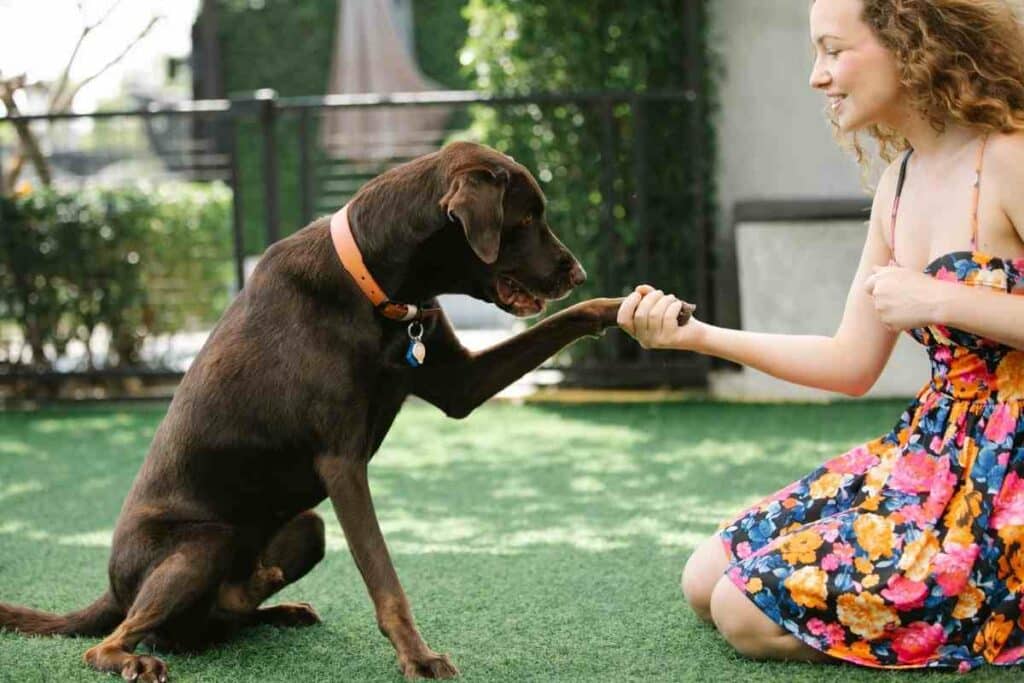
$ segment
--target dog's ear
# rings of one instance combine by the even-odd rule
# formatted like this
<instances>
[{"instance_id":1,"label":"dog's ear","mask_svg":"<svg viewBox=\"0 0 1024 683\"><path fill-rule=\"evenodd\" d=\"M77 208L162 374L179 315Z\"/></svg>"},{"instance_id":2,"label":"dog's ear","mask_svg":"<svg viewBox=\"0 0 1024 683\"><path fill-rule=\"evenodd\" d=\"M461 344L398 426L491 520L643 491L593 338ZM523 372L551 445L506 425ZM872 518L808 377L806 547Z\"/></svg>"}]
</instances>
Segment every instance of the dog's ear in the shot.
<instances>
[{"instance_id":1,"label":"dog's ear","mask_svg":"<svg viewBox=\"0 0 1024 683\"><path fill-rule=\"evenodd\" d=\"M481 166L463 170L455 173L447 192L441 200L440 205L450 219L460 222L464 230L469 244L475 253L484 263L491 264L497 260L503 222L503 201L510 177L509 172L503 168L492 169Z\"/></svg>"}]
</instances>

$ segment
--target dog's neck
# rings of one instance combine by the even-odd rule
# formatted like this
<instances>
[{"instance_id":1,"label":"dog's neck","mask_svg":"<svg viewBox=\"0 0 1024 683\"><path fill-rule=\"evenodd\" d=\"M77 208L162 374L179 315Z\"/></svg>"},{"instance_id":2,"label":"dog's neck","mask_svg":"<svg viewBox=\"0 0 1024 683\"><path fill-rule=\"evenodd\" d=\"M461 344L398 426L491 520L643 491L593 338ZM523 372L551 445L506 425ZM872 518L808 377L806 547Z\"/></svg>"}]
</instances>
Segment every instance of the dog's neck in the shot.
<instances>
[{"instance_id":1,"label":"dog's neck","mask_svg":"<svg viewBox=\"0 0 1024 683\"><path fill-rule=\"evenodd\" d=\"M348 216L352 232L368 270L387 295L394 300L415 303L427 300L439 294L463 291L459 268L452 266L470 250L461 237L461 227L447 218L439 204L445 188L426 170L415 182L391 183L370 183L349 203Z\"/></svg>"}]
</instances>

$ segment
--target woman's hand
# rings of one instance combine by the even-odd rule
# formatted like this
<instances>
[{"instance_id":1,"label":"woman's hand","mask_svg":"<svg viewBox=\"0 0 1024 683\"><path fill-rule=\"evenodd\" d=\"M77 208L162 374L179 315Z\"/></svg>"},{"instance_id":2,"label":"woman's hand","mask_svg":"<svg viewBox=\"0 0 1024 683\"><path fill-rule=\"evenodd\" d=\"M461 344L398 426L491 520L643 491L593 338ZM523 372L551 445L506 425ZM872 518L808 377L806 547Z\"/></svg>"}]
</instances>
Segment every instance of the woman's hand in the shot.
<instances>
[{"instance_id":1,"label":"woman's hand","mask_svg":"<svg viewBox=\"0 0 1024 683\"><path fill-rule=\"evenodd\" d=\"M922 273L898 266L875 266L873 274L865 281L866 292L872 297L876 311L882 323L891 330L896 331L906 330L943 322L940 318L939 312L945 299L944 291L949 285Z\"/></svg>"},{"instance_id":2,"label":"woman's hand","mask_svg":"<svg viewBox=\"0 0 1024 683\"><path fill-rule=\"evenodd\" d=\"M666 294L648 285L639 285L620 305L617 316L619 326L638 341L642 347L650 349L666 349L693 350L697 348L705 330L705 324L689 316L696 309L693 305L683 301L670 294ZM681 326L680 317L685 321Z\"/></svg>"}]
</instances>

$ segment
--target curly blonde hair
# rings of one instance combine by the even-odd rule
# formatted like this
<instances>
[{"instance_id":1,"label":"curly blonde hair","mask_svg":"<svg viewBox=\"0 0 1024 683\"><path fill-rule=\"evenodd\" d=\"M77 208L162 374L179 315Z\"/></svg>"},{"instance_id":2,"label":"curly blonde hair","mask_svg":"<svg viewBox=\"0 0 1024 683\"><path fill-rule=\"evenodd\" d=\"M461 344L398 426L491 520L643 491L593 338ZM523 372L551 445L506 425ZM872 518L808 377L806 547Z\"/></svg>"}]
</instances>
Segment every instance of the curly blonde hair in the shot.
<instances>
[{"instance_id":1,"label":"curly blonde hair","mask_svg":"<svg viewBox=\"0 0 1024 683\"><path fill-rule=\"evenodd\" d=\"M862 18L873 31L883 46L892 52L898 64L901 84L914 108L921 112L937 131L942 131L950 121L987 132L1024 130L1024 32L1013 7L1007 0L861 0L863 4ZM877 142L879 156L890 162L910 144L894 130L876 125L868 128L867 133ZM869 162L856 134L845 136L840 134L836 120L830 117L837 139L850 149L866 173Z\"/></svg>"}]
</instances>

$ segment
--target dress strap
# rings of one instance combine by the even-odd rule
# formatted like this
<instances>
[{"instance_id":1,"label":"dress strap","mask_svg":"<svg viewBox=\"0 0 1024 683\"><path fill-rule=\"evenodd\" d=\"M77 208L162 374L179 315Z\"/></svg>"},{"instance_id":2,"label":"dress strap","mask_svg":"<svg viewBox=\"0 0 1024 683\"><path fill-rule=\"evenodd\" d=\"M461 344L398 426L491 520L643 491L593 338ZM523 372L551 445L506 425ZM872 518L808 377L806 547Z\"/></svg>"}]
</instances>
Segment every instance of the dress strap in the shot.
<instances>
[{"instance_id":1,"label":"dress strap","mask_svg":"<svg viewBox=\"0 0 1024 683\"><path fill-rule=\"evenodd\" d=\"M973 189L972 209L971 222L972 227L971 246L971 251L977 251L977 242L979 230L978 210L980 195L980 184L984 153L988 138L987 133L982 139L977 156L975 168L976 168L976 174Z\"/></svg>"},{"instance_id":2,"label":"dress strap","mask_svg":"<svg viewBox=\"0 0 1024 683\"><path fill-rule=\"evenodd\" d=\"M909 159L913 151L912 147L906 151L901 165L895 194L892 206L890 223L891 233L890 245L891 257L891 262L896 265L897 262L895 256L895 238L896 222L900 199L906 176L906 172Z\"/></svg>"}]
</instances>

